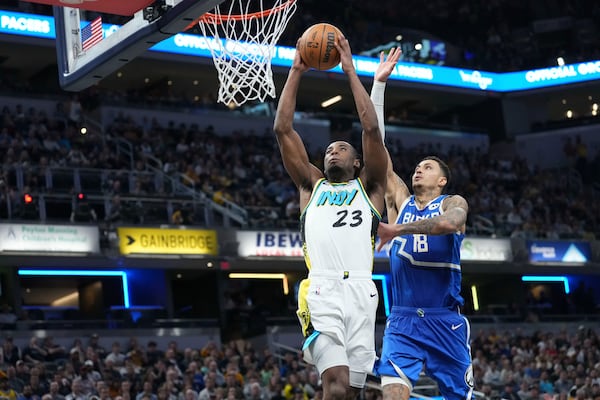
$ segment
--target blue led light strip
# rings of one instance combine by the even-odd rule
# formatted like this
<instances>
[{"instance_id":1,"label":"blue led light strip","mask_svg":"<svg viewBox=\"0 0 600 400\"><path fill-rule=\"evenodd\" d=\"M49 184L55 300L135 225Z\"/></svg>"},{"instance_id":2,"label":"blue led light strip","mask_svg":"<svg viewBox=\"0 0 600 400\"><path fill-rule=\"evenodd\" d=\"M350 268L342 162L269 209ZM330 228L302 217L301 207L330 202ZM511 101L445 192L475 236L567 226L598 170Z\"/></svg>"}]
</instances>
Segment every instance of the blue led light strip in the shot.
<instances>
[{"instance_id":1,"label":"blue led light strip","mask_svg":"<svg viewBox=\"0 0 600 400\"><path fill-rule=\"evenodd\" d=\"M521 279L524 282L563 282L565 294L570 294L570 289L568 279L566 276L522 276Z\"/></svg>"},{"instance_id":2,"label":"blue led light strip","mask_svg":"<svg viewBox=\"0 0 600 400\"><path fill-rule=\"evenodd\" d=\"M382 274L373 274L372 279L375 280L379 280L382 282L382 286L384 305L386 317L389 316L390 312L389 298L387 280L387 276Z\"/></svg>"}]
</instances>

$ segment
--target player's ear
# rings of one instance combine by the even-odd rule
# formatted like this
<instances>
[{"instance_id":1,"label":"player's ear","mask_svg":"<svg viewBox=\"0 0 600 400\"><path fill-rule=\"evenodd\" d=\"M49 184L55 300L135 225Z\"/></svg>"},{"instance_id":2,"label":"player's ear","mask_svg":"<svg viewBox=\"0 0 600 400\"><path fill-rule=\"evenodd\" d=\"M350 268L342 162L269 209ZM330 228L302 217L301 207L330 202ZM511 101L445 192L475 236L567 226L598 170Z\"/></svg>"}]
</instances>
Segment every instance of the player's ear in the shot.
<instances>
[{"instance_id":1,"label":"player's ear","mask_svg":"<svg viewBox=\"0 0 600 400\"><path fill-rule=\"evenodd\" d=\"M447 177L443 176L441 176L438 180L438 185L441 187L445 187L448 182L448 181Z\"/></svg>"}]
</instances>

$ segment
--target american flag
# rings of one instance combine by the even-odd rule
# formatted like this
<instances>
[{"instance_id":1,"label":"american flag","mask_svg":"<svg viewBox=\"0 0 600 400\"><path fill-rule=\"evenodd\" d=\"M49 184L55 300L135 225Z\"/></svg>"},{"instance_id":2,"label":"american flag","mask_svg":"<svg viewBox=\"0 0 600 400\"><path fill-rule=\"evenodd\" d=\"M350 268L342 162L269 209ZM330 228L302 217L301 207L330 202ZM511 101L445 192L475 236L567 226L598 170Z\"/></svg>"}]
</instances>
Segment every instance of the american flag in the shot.
<instances>
[{"instance_id":1,"label":"american flag","mask_svg":"<svg viewBox=\"0 0 600 400\"><path fill-rule=\"evenodd\" d=\"M85 51L101 41L103 37L102 20L100 15L89 24L82 28L81 32L82 46L82 50Z\"/></svg>"}]
</instances>

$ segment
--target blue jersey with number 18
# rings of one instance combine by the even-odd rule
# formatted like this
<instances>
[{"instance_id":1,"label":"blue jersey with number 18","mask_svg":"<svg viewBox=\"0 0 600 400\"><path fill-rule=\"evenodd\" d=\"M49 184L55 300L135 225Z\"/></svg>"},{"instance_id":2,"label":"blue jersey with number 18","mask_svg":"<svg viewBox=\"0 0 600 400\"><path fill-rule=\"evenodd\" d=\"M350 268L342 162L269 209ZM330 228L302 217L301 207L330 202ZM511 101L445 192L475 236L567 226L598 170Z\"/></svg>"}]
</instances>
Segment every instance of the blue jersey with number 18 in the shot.
<instances>
[{"instance_id":1,"label":"blue jersey with number 18","mask_svg":"<svg viewBox=\"0 0 600 400\"><path fill-rule=\"evenodd\" d=\"M393 239L390 251L392 282L394 286L392 306L430 308L455 308L464 304L464 300L460 294L461 284L460 248L464 235L461 231L452 234L440 235L413 234L398 236ZM442 195L429 202L423 209L418 209L413 195L402 204L396 224L401 224L434 217L443 213L442 202L448 196Z\"/></svg>"}]
</instances>

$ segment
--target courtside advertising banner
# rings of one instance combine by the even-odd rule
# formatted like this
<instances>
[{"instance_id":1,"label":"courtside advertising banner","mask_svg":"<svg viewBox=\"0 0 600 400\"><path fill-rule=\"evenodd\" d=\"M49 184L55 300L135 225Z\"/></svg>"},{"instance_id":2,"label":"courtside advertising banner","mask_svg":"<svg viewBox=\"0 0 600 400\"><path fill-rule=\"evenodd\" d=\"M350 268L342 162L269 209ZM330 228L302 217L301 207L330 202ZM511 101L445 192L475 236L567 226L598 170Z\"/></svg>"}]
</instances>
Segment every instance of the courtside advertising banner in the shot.
<instances>
[{"instance_id":1,"label":"courtside advertising banner","mask_svg":"<svg viewBox=\"0 0 600 400\"><path fill-rule=\"evenodd\" d=\"M509 239L468 238L464 238L462 243L460 252L461 256L461 261L505 262L512 261L513 257L511 243Z\"/></svg>"},{"instance_id":2,"label":"courtside advertising banner","mask_svg":"<svg viewBox=\"0 0 600 400\"><path fill-rule=\"evenodd\" d=\"M21 224L0 224L0 252L38 252L50 255L54 253L100 253L99 238L99 231L97 227L93 226L61 225Z\"/></svg>"},{"instance_id":3,"label":"courtside advertising banner","mask_svg":"<svg viewBox=\"0 0 600 400\"><path fill-rule=\"evenodd\" d=\"M580 241L527 241L527 246L530 262L535 263L541 263L563 265L565 264L580 265L587 263L591 258L591 247L588 242Z\"/></svg>"},{"instance_id":4,"label":"courtside advertising banner","mask_svg":"<svg viewBox=\"0 0 600 400\"><path fill-rule=\"evenodd\" d=\"M117 228L120 252L124 255L137 254L189 255L209 255L214 256L218 255L218 247L217 234L215 230L180 229L142 228L124 227Z\"/></svg>"},{"instance_id":5,"label":"courtside advertising banner","mask_svg":"<svg viewBox=\"0 0 600 400\"><path fill-rule=\"evenodd\" d=\"M299 232L289 231L238 231L236 234L236 239L238 243L238 255L242 257L303 257L301 236ZM464 239L461 249L461 256L462 260L473 261L485 261L498 262L511 261L513 257L512 254L510 239L487 239L473 238L475 239ZM379 251L375 250L374 257L377 259L387 259L390 246L389 242ZM377 237L375 246L377 250L379 244L379 240Z\"/></svg>"},{"instance_id":6,"label":"courtside advertising banner","mask_svg":"<svg viewBox=\"0 0 600 400\"><path fill-rule=\"evenodd\" d=\"M238 244L238 255L242 257L303 257L301 236L299 232L289 231L239 231L235 233Z\"/></svg>"},{"instance_id":7,"label":"courtside advertising banner","mask_svg":"<svg viewBox=\"0 0 600 400\"><path fill-rule=\"evenodd\" d=\"M239 231L235 233L238 244L238 255L242 257L303 257L302 245L302 241L300 233L295 231ZM383 247L381 251L375 251L374 258L388 258L389 243ZM379 242L377 237L376 244L376 249Z\"/></svg>"}]
</instances>

